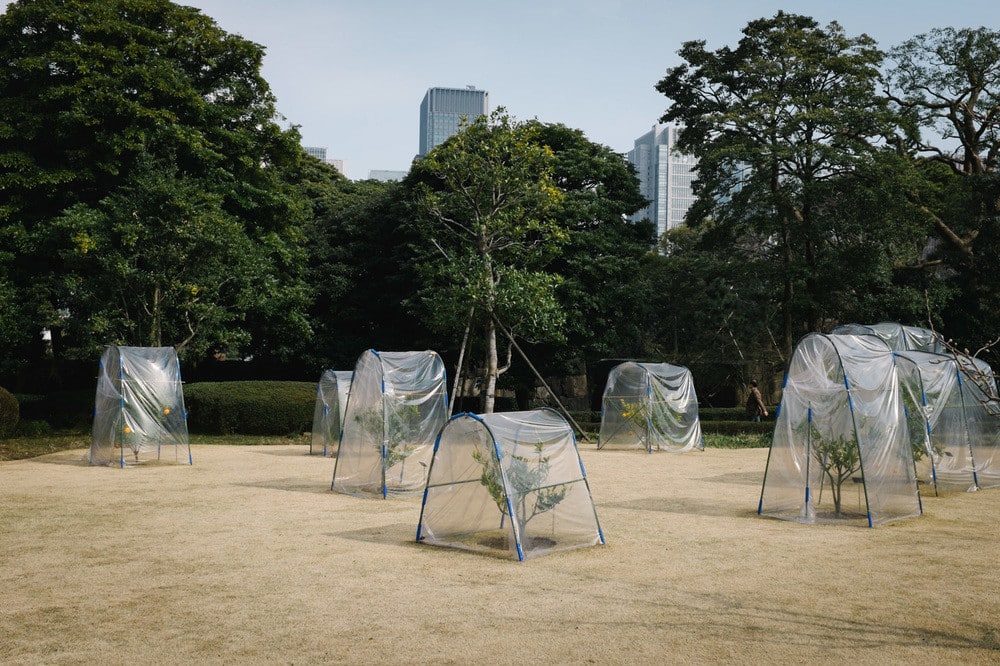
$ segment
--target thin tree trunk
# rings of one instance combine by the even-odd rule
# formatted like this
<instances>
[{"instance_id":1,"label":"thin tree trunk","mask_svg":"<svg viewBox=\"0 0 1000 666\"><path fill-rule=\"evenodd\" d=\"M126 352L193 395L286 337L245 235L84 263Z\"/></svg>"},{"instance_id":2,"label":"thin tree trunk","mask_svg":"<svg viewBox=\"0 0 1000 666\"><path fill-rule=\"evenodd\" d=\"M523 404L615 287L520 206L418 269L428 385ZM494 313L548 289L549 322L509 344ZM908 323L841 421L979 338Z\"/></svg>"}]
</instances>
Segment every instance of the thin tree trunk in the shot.
<instances>
[{"instance_id":1,"label":"thin tree trunk","mask_svg":"<svg viewBox=\"0 0 1000 666\"><path fill-rule=\"evenodd\" d=\"M449 409L449 418L454 412L455 403L459 400L459 390L461 386L461 382L462 370L466 348L472 323L472 319L474 312L474 308L470 308L467 323L460 348L460 352L456 367L455 379L453 383L452 398Z\"/></svg>"},{"instance_id":2,"label":"thin tree trunk","mask_svg":"<svg viewBox=\"0 0 1000 666\"><path fill-rule=\"evenodd\" d=\"M784 288L782 308L783 345L785 358L791 358L793 348L792 303L794 295L794 287L792 277L792 260L789 235L787 225L782 231L782 255Z\"/></svg>"},{"instance_id":3,"label":"thin tree trunk","mask_svg":"<svg viewBox=\"0 0 1000 666\"><path fill-rule=\"evenodd\" d=\"M496 332L496 327L494 322L491 317L487 323L487 366L485 392L483 409L483 413L490 414L494 411L496 385L498 373L498 358Z\"/></svg>"},{"instance_id":4,"label":"thin tree trunk","mask_svg":"<svg viewBox=\"0 0 1000 666\"><path fill-rule=\"evenodd\" d=\"M158 347L162 346L161 341L162 337L161 324L160 298L161 294L159 285L157 284L154 289L152 311L152 316L150 336L151 346Z\"/></svg>"}]
</instances>

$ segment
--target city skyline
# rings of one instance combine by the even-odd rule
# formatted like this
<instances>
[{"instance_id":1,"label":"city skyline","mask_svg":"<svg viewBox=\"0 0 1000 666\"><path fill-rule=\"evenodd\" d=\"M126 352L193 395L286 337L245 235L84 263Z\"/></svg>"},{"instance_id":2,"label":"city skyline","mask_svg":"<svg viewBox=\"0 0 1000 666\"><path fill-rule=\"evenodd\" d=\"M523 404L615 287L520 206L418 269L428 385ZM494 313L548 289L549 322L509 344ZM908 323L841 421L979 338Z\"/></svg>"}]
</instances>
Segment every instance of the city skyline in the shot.
<instances>
[{"instance_id":1,"label":"city skyline","mask_svg":"<svg viewBox=\"0 0 1000 666\"><path fill-rule=\"evenodd\" d=\"M653 88L669 67L682 63L677 53L684 41L705 40L709 49L735 45L748 21L773 16L779 9L814 17L822 26L835 19L850 37L867 32L885 49L937 27L1000 27L1000 5L993 0L967 0L959 14L954 5L927 0L889 0L879 3L845 0L837 4L816 0L711 0L701 3L642 0L511 0L501 7L443 0L414 3L398 0L356 1L271 0L179 0L213 18L222 29L263 45L266 50L262 73L274 92L283 126L298 125L304 146L326 146L330 158L344 160L349 178L365 178L371 170L406 171L419 149L419 105L428 88L475 86L490 93L490 108L504 107L515 119L559 123L584 132L587 138L624 155L667 109L668 100Z\"/></svg>"}]
</instances>

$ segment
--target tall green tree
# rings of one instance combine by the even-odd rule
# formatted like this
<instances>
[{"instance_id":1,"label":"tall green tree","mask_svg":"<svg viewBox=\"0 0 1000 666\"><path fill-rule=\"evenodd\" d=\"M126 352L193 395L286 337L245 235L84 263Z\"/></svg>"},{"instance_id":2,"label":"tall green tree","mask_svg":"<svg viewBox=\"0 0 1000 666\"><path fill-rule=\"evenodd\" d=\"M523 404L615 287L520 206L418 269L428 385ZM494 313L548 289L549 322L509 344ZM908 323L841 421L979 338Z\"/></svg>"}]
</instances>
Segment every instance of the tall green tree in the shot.
<instances>
[{"instance_id":1,"label":"tall green tree","mask_svg":"<svg viewBox=\"0 0 1000 666\"><path fill-rule=\"evenodd\" d=\"M220 196L205 192L200 183L170 170L169 166L140 162L126 184L93 206L78 203L47 225L49 246L59 254L64 269L59 277L61 303L69 313L86 313L86 317L65 317L61 339L77 340L83 350L98 348L103 342L112 341L143 346L174 345L182 355L193 349L195 358L204 355L210 342L234 350L249 341L241 325L242 312L251 308L258 281L266 278L257 271L267 258L246 236L238 220L223 210ZM211 340L202 335L206 329L212 332Z\"/></svg>"},{"instance_id":2,"label":"tall green tree","mask_svg":"<svg viewBox=\"0 0 1000 666\"><path fill-rule=\"evenodd\" d=\"M993 340L1000 329L1000 285L994 269L1000 250L1000 52L1000 31L984 27L963 29L939 28L906 41L889 51L891 66L885 79L886 93L907 121L898 141L902 152L911 157L911 186L907 192L914 216L924 220L935 240L926 263L941 283L950 285L956 296L941 312L949 336L974 349ZM992 360L1000 358L993 349Z\"/></svg>"},{"instance_id":3,"label":"tall green tree","mask_svg":"<svg viewBox=\"0 0 1000 666\"><path fill-rule=\"evenodd\" d=\"M830 182L853 172L859 164L872 160L878 139L885 136L894 119L876 91L882 54L869 36L848 37L836 22L823 27L810 17L779 12L773 17L749 22L737 46L708 51L704 41L686 42L679 52L685 63L672 68L655 87L672 101L662 120L680 122L679 149L698 158L696 189L699 201L688 214L693 226L710 217L715 228L711 237L730 251L765 260L769 270L757 279L777 278L777 302L782 318L780 341L783 355L790 356L794 337L809 330L820 330L825 322L815 299L823 288L823 252L828 248L830 235L818 212Z\"/></svg>"},{"instance_id":4,"label":"tall green tree","mask_svg":"<svg viewBox=\"0 0 1000 666\"><path fill-rule=\"evenodd\" d=\"M197 10L164 0L18 0L0 18L0 190L0 233L14 248L7 272L19 293L18 314L30 332L51 328L56 356L91 355L98 334L142 332L142 338L106 338L100 342L186 344L188 350L231 341L244 344L251 335L292 338L309 335L302 312L305 306L300 225L308 212L300 193L286 178L285 167L302 158L297 132L278 127L273 94L260 74L264 48L238 36L228 34ZM194 309L173 310L151 308L162 325L89 322L82 304L115 297L128 299L122 308L134 314L151 307L146 293L129 290L119 278L124 272L154 270L174 274L180 289L199 283L200 299ZM191 277L197 270L181 262L212 262L202 251L213 233L247 251L248 260L227 266L233 279L217 290ZM126 267L109 262L80 260L89 244L124 256L134 249L145 256ZM213 315L195 314L213 295ZM200 226L199 241L187 246L193 223ZM193 338L186 316L200 321ZM118 288L102 294L92 290L114 283ZM160 303L181 301L179 291ZM154 177L147 165L162 171L163 178Z\"/></svg>"},{"instance_id":5,"label":"tall green tree","mask_svg":"<svg viewBox=\"0 0 1000 666\"><path fill-rule=\"evenodd\" d=\"M537 142L538 127L514 120L501 108L490 115L471 120L456 134L414 164L407 181L426 257L421 272L426 285L421 294L424 312L432 328L458 334L471 320L484 331L484 413L493 412L497 377L510 366L499 362L497 323L530 339L558 339L565 316L554 293L560 277L543 269L560 250L567 233L553 218L562 194L553 181L553 152Z\"/></svg>"},{"instance_id":6,"label":"tall green tree","mask_svg":"<svg viewBox=\"0 0 1000 666\"><path fill-rule=\"evenodd\" d=\"M553 218L566 231L566 243L548 269L564 278L556 294L567 316L563 331L566 340L557 347L551 346L554 374L578 370L585 362L604 357L641 356L644 336L640 322L643 305L639 288L642 262L653 246L653 227L648 223L631 224L628 217L648 204L639 189L639 184L633 168L622 155L589 140L582 131L559 124L536 123L538 144L553 152L553 182L563 195Z\"/></svg>"},{"instance_id":7,"label":"tall green tree","mask_svg":"<svg viewBox=\"0 0 1000 666\"><path fill-rule=\"evenodd\" d=\"M405 222L402 185L397 182L351 181L338 178L327 183L316 182L315 213L306 230L309 252L308 280L315 290L310 319L315 334L309 355L312 363L323 368L351 368L365 349L443 349L440 338L432 339L422 321L411 310L421 280L416 276L411 250L413 229Z\"/></svg>"}]
</instances>

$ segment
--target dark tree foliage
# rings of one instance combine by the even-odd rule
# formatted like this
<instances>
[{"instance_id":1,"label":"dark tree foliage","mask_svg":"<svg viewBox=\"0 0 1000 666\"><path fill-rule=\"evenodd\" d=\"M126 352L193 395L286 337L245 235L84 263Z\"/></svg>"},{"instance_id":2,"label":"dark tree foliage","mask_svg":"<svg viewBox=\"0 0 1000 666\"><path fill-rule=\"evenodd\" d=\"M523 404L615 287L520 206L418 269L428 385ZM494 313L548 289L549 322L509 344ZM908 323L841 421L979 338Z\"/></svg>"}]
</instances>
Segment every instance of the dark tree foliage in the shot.
<instances>
[{"instance_id":1,"label":"dark tree foliage","mask_svg":"<svg viewBox=\"0 0 1000 666\"><path fill-rule=\"evenodd\" d=\"M913 38L890 50L891 67L885 79L886 93L907 121L897 143L911 157L909 198L914 218L923 220L936 241L930 245L924 267L954 294L954 298L944 309L931 302L931 320L939 318L944 335L970 351L993 344L1000 333L1000 283L995 276L1000 227L1000 192L996 183L1000 161L1000 30L983 28L939 28ZM986 354L995 362L1000 357L992 347Z\"/></svg>"},{"instance_id":2,"label":"dark tree foliage","mask_svg":"<svg viewBox=\"0 0 1000 666\"><path fill-rule=\"evenodd\" d=\"M415 300L420 283L414 273L412 228L402 223L401 183L369 181L350 182L338 179L334 182L321 184L314 196L315 214L307 229L309 256L308 280L315 290L310 317L315 335L310 361L319 368L352 369L359 355L368 349L404 351L431 348L442 354L451 342L439 337L432 338L420 319L410 313L409 304Z\"/></svg>"},{"instance_id":3,"label":"dark tree foliage","mask_svg":"<svg viewBox=\"0 0 1000 666\"><path fill-rule=\"evenodd\" d=\"M20 355L38 354L37 334L44 326L52 330L55 355L93 357L100 343L185 345L190 356L219 344L235 352L283 351L282 344L307 336L300 225L307 211L293 184L284 180L283 169L301 158L297 132L281 129L275 121L275 99L260 74L263 47L226 32L197 10L162 0L19 0L0 17L0 133L0 228L9 263L0 273L19 293L16 316L23 325ZM171 284L143 279L141 294L132 290L139 282L120 280L123 267L83 256L93 249L121 252L137 273L151 268L179 275ZM202 293L196 305L154 310L150 318L163 317L162 326L120 322L120 311L139 313L155 301L157 288L179 304L184 290ZM229 252L246 250L246 261L228 264L222 276L207 255L216 224L220 239L237 240ZM187 233L188 215L197 215L202 239L175 249L172 242ZM93 314L81 308L103 302L117 303ZM177 262L205 262L204 267L186 267ZM231 278L224 288L212 283Z\"/></svg>"},{"instance_id":4,"label":"dark tree foliage","mask_svg":"<svg viewBox=\"0 0 1000 666\"><path fill-rule=\"evenodd\" d=\"M710 218L715 226L707 237L720 251L768 266L757 277L770 283L773 302L783 317L778 337L782 354L787 358L797 335L826 327L825 315L817 300L824 290L824 256L830 249L831 229L819 213L832 181L852 174L862 164L873 159L878 139L886 134L893 118L875 93L882 56L869 36L848 37L836 22L823 27L808 17L780 12L772 18L749 22L737 46L708 51L703 41L686 42L679 53L686 63L670 69L656 88L672 101L663 121L680 121L679 148L699 158L695 187L699 200L689 213L689 223L695 226Z\"/></svg>"},{"instance_id":5,"label":"dark tree foliage","mask_svg":"<svg viewBox=\"0 0 1000 666\"><path fill-rule=\"evenodd\" d=\"M647 222L632 224L627 218L648 203L641 195L634 169L621 154L587 139L583 132L560 124L540 124L538 141L552 150L555 158L554 182L564 195L555 218L569 233L561 254L549 266L564 279L556 294L568 315L564 327L565 343L556 347L539 345L540 363L553 373L577 371L586 363L605 357L633 357L643 355L645 334L640 323L645 306L640 288L643 260L653 246L653 226Z\"/></svg>"}]
</instances>

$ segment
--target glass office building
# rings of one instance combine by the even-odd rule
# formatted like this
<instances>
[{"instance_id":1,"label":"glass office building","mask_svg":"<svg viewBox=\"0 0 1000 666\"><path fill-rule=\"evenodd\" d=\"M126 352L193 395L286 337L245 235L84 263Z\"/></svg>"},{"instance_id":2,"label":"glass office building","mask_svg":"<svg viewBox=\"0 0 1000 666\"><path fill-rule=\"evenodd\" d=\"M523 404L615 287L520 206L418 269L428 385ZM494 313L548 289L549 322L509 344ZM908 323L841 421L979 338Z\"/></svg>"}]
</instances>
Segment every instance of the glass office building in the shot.
<instances>
[{"instance_id":1,"label":"glass office building","mask_svg":"<svg viewBox=\"0 0 1000 666\"><path fill-rule=\"evenodd\" d=\"M678 128L672 124L657 124L648 132L634 141L634 149L626 155L636 169L642 195L651 202L647 207L634 214L631 219L635 222L646 218L655 223L657 238L667 231L682 225L687 211L696 199L691 186L695 176L696 157L680 154L675 151Z\"/></svg>"},{"instance_id":2,"label":"glass office building","mask_svg":"<svg viewBox=\"0 0 1000 666\"><path fill-rule=\"evenodd\" d=\"M457 132L463 116L471 120L479 116L488 114L488 92L476 89L473 85L465 88L429 88L420 106L420 136L418 157L422 157L435 147Z\"/></svg>"}]
</instances>

